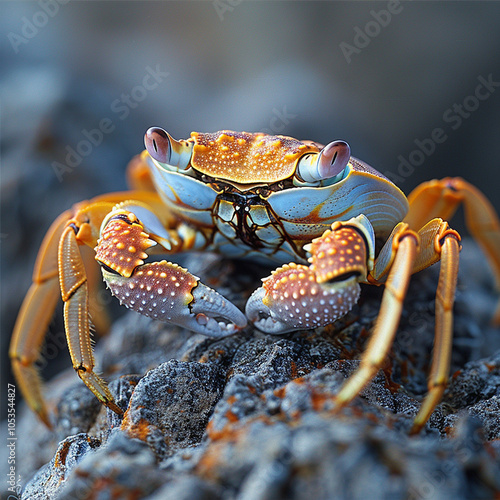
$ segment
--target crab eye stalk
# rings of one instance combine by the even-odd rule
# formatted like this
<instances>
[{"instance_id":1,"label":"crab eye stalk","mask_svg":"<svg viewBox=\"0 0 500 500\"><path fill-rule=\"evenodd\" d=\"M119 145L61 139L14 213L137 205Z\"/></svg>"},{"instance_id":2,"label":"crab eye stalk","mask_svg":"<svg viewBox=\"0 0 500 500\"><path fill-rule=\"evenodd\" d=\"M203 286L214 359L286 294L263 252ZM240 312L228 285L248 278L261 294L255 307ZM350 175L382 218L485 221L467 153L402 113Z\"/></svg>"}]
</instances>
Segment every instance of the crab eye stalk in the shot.
<instances>
[{"instance_id":1,"label":"crab eye stalk","mask_svg":"<svg viewBox=\"0 0 500 500\"><path fill-rule=\"evenodd\" d=\"M144 140L146 148L151 157L161 163L168 163L170 158L170 153L171 149L168 134L162 129L158 127L152 127L147 130Z\"/></svg>"},{"instance_id":2,"label":"crab eye stalk","mask_svg":"<svg viewBox=\"0 0 500 500\"><path fill-rule=\"evenodd\" d=\"M300 177L306 182L316 182L330 179L334 180L342 175L348 163L350 156L350 147L345 141L338 140L330 143L322 149L319 154L310 154L303 157L299 160L297 171Z\"/></svg>"},{"instance_id":3,"label":"crab eye stalk","mask_svg":"<svg viewBox=\"0 0 500 500\"><path fill-rule=\"evenodd\" d=\"M185 170L189 167L192 151L192 144L178 141L173 138L164 130L158 127L152 127L147 130L144 138L145 146L150 156L155 160L160 163L172 166L180 170Z\"/></svg>"}]
</instances>

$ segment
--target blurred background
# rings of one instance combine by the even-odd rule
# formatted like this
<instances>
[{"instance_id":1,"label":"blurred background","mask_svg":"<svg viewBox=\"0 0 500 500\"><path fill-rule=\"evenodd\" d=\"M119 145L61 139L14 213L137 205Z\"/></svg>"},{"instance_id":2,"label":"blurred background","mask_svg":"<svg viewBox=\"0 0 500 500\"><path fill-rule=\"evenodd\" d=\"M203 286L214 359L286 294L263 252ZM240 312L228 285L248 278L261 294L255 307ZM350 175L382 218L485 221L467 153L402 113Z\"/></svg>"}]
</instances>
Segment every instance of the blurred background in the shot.
<instances>
[{"instance_id":1,"label":"blurred background","mask_svg":"<svg viewBox=\"0 0 500 500\"><path fill-rule=\"evenodd\" d=\"M52 219L75 202L98 194L126 188L124 172L128 160L142 149L144 131L152 125L163 126L176 138L187 138L191 131L242 130L282 134L327 143L337 138L349 141L353 153L393 179L407 194L424 179L461 175L479 187L499 210L500 148L500 3L491 2L260 2L233 0L174 2L4 2L0 3L1 191L1 311L2 379L11 379L6 356L9 338L20 303L28 288L37 249ZM62 332L61 311L51 328L57 344L44 348L54 372L71 365L68 353L59 347ZM460 216L453 226L464 229ZM51 377L48 366L43 376Z\"/></svg>"}]
</instances>

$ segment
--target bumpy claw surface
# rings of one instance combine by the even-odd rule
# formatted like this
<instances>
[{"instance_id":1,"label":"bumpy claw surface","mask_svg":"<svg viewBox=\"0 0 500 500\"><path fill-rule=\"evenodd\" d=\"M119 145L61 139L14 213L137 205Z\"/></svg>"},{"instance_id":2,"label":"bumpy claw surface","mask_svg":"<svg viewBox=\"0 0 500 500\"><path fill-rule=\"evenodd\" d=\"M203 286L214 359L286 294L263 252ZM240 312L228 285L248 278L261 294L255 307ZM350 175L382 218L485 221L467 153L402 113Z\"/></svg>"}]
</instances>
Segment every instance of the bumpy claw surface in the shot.
<instances>
[{"instance_id":1,"label":"bumpy claw surface","mask_svg":"<svg viewBox=\"0 0 500 500\"><path fill-rule=\"evenodd\" d=\"M143 231L143 226L135 222L138 221L132 213L125 213L117 215L110 219L103 231L97 247L95 258L109 268L126 277L130 276L135 268L143 264L148 255L145 251L149 248L156 245L156 242L150 239L148 234Z\"/></svg>"},{"instance_id":2,"label":"bumpy claw surface","mask_svg":"<svg viewBox=\"0 0 500 500\"><path fill-rule=\"evenodd\" d=\"M232 334L244 327L247 323L245 316L230 302L215 291L199 282L198 278L176 264L165 261L146 264L139 267L128 278L103 269L103 276L108 286L121 303L127 307L152 318L170 322L210 337L221 338Z\"/></svg>"},{"instance_id":3,"label":"bumpy claw surface","mask_svg":"<svg viewBox=\"0 0 500 500\"><path fill-rule=\"evenodd\" d=\"M134 213L124 210L116 213L106 222L96 249L96 259L103 265L102 270L103 276L112 293L127 307L152 318L170 322L208 336L219 338L233 334L247 324L245 316L231 303L215 291L199 282L199 279L178 265L167 261L143 263L148 256L146 250L158 244L146 232Z\"/></svg>"},{"instance_id":4,"label":"bumpy claw surface","mask_svg":"<svg viewBox=\"0 0 500 500\"><path fill-rule=\"evenodd\" d=\"M336 230L328 230L319 238L314 239L306 248L313 256L308 260L312 263L310 267L316 276L316 280L320 283L326 282L348 274L355 274L359 276L366 277L367 266L366 245L360 233L352 227L342 227Z\"/></svg>"},{"instance_id":5,"label":"bumpy claw surface","mask_svg":"<svg viewBox=\"0 0 500 500\"><path fill-rule=\"evenodd\" d=\"M259 329L268 333L277 334L284 333L302 328L309 329L329 324L346 314L354 305L359 297L360 289L357 278L351 275L348 279L330 284L319 284L314 273L308 266L292 264L284 266L273 272L271 276L263 280L263 286L256 290L249 299L246 306L246 315Z\"/></svg>"},{"instance_id":6,"label":"bumpy claw surface","mask_svg":"<svg viewBox=\"0 0 500 500\"><path fill-rule=\"evenodd\" d=\"M268 333L278 334L302 328L309 329L330 324L347 313L358 300L360 292L359 281L363 281L366 277L368 266L372 258L372 246L369 242L373 239L372 227L364 216L358 216L345 223L335 222L330 230L325 231L321 237L316 238L303 248L311 254L309 267L292 263L273 271L271 276L263 280L263 286L255 291L247 302L246 312L249 319L254 322L256 327Z\"/></svg>"}]
</instances>

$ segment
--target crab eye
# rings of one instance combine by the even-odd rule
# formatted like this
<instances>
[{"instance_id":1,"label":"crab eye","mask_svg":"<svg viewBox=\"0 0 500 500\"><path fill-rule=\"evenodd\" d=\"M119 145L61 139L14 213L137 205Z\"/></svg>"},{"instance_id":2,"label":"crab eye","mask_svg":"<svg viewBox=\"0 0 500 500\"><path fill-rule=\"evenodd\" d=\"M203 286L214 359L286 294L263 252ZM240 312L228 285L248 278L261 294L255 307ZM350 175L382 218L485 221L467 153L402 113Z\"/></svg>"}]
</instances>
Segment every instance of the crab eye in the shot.
<instances>
[{"instance_id":1,"label":"crab eye","mask_svg":"<svg viewBox=\"0 0 500 500\"><path fill-rule=\"evenodd\" d=\"M345 141L338 140L328 144L321 152L318 161L318 171L322 179L331 178L336 176L344 170L350 158L350 147Z\"/></svg>"},{"instance_id":2,"label":"crab eye","mask_svg":"<svg viewBox=\"0 0 500 500\"><path fill-rule=\"evenodd\" d=\"M166 131L158 127L152 127L147 130L144 140L146 148L151 157L161 163L169 163L171 152L171 147L169 137Z\"/></svg>"},{"instance_id":3,"label":"crab eye","mask_svg":"<svg viewBox=\"0 0 500 500\"><path fill-rule=\"evenodd\" d=\"M150 156L155 160L176 171L184 171L189 168L193 147L193 143L188 141L178 141L173 138L164 130L158 127L153 127L148 129L145 135L145 146Z\"/></svg>"},{"instance_id":4,"label":"crab eye","mask_svg":"<svg viewBox=\"0 0 500 500\"><path fill-rule=\"evenodd\" d=\"M342 174L350 158L350 146L344 141L338 140L330 143L322 149L319 155L314 154L303 157L299 162L298 169L298 173L303 180L307 182L315 182L334 178Z\"/></svg>"}]
</instances>

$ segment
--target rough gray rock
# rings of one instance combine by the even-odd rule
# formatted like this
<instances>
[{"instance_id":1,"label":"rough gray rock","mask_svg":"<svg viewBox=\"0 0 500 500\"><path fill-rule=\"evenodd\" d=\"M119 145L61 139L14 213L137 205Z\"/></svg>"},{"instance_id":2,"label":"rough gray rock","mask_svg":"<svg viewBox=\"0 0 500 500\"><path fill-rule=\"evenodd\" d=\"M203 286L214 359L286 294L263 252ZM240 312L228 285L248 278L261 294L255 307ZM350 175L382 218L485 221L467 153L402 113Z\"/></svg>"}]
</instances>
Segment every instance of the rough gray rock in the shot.
<instances>
[{"instance_id":1,"label":"rough gray rock","mask_svg":"<svg viewBox=\"0 0 500 500\"><path fill-rule=\"evenodd\" d=\"M125 417L121 427L130 437L144 440L153 450L159 460L187 447L196 445L200 442L213 409L221 395L224 377L221 371L209 364L171 360L151 371L139 381L131 397Z\"/></svg>"},{"instance_id":2,"label":"rough gray rock","mask_svg":"<svg viewBox=\"0 0 500 500\"><path fill-rule=\"evenodd\" d=\"M85 433L81 433L68 437L60 443L53 458L50 463L41 468L23 492L23 497L37 499L41 500L50 499L54 491L56 491L64 484L70 473L75 467L91 449L96 448L100 445L99 441L89 436Z\"/></svg>"},{"instance_id":3,"label":"rough gray rock","mask_svg":"<svg viewBox=\"0 0 500 500\"><path fill-rule=\"evenodd\" d=\"M345 378L355 370L378 311L382 290L367 286L357 307L334 325L314 331L303 331L279 337L268 336L249 328L239 335L220 340L209 339L129 313L114 325L109 335L97 343L96 356L119 406L126 411L123 418L100 406L71 370L49 384L57 410L55 434L50 435L26 412L22 429L30 428L31 452L22 474L26 479L44 465L26 485L21 498L150 498L210 499L389 498L488 499L500 493L500 409L500 352L476 361L480 333L491 333L471 312L467 288L459 289L457 296L452 378L443 400L419 437L407 436L425 390L433 337L433 306L437 272L432 269L414 278L390 359L368 387L349 406L339 412L334 409L334 397ZM196 257L191 264L206 264L211 273L195 271L210 283L219 274L219 290L242 307L250 290L258 283L258 276L241 274L242 280L230 279L239 270L228 267L226 273L214 264L213 257ZM44 442L45 450L38 453L35 444ZM56 454L47 465L47 449Z\"/></svg>"}]
</instances>

